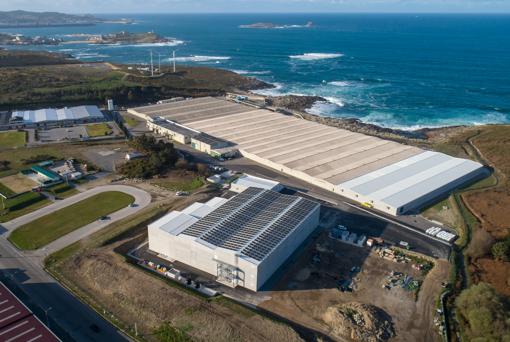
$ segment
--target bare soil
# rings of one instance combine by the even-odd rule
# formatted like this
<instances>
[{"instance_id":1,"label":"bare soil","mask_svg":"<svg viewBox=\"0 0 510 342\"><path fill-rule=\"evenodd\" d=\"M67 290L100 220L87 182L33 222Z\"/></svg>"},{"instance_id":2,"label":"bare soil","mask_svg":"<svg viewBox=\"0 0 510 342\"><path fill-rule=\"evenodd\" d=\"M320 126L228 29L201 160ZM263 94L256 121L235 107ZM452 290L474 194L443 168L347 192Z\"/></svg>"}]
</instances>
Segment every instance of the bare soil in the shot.
<instances>
[{"instance_id":1,"label":"bare soil","mask_svg":"<svg viewBox=\"0 0 510 342\"><path fill-rule=\"evenodd\" d=\"M476 282L480 281L490 283L498 292L510 297L510 262L505 262L487 258L479 258L471 265L470 269L471 273L474 277Z\"/></svg>"},{"instance_id":2,"label":"bare soil","mask_svg":"<svg viewBox=\"0 0 510 342\"><path fill-rule=\"evenodd\" d=\"M439 260L425 278L416 300L415 293L395 286L390 290L382 288L384 281L391 271L402 272L410 275L417 279L423 278L420 271L414 270L410 264L398 263L383 259L366 248L357 247L333 240L324 234L317 240L318 244L309 245L303 254L289 266L288 270L276 284L273 291L266 293L272 298L260 304L261 307L277 314L338 339L332 327L324 321L324 315L330 306L355 302L372 305L390 316L397 335L390 341L432 341L441 339L433 322L435 310L435 301L441 290L441 282L447 279L449 266L446 261ZM339 282L350 277L350 271L353 266L361 267L361 272L354 275L354 292L340 292L336 287ZM313 255L320 254L320 263L313 262Z\"/></svg>"},{"instance_id":3,"label":"bare soil","mask_svg":"<svg viewBox=\"0 0 510 342\"><path fill-rule=\"evenodd\" d=\"M3 184L16 193L22 193L28 191L37 186L35 182L29 178L20 174L17 174L5 177L0 179L1 183Z\"/></svg>"}]
</instances>

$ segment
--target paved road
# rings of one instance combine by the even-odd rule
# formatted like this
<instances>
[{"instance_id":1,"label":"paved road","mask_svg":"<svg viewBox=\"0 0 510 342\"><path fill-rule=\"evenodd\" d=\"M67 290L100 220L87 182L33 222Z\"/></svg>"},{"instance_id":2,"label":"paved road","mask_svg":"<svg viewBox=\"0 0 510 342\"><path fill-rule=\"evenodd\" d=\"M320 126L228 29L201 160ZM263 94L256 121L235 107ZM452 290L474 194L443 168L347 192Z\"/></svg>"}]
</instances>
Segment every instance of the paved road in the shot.
<instances>
[{"instance_id":1,"label":"paved road","mask_svg":"<svg viewBox=\"0 0 510 342\"><path fill-rule=\"evenodd\" d=\"M35 211L2 224L4 228L10 231L15 229L38 218L46 215L75 203L79 202L85 199L100 193L108 191L118 191L123 192L132 196L135 198L135 202L139 206L132 208L125 208L111 215L112 220L124 217L139 210L140 208L145 206L150 203L151 199L150 194L137 188L123 185L107 185L101 186L80 193L63 200L60 200Z\"/></svg>"},{"instance_id":2,"label":"paved road","mask_svg":"<svg viewBox=\"0 0 510 342\"><path fill-rule=\"evenodd\" d=\"M70 335L72 340L81 341L124 341L128 339L114 327L86 305L82 303L43 270L43 259L51 251L57 250L90 234L104 227L109 224L134 213L142 209L150 203L151 199L150 195L144 191L133 187L122 185L107 185L92 189L38 210L35 212L9 222L0 227L0 269L1 273L15 283L30 299L35 305L43 310L48 310L48 316ZM14 247L5 239L10 231L21 225L31 221L38 217L72 204L101 192L107 191L122 191L135 197L136 207L125 208L110 215L111 219L107 222L96 222L81 228L55 241L42 250L23 253ZM96 333L90 328L93 324L100 328Z\"/></svg>"},{"instance_id":3,"label":"paved road","mask_svg":"<svg viewBox=\"0 0 510 342\"><path fill-rule=\"evenodd\" d=\"M451 244L426 234L425 230L438 224L432 222L419 215L407 215L396 217L363 208L357 203L339 195L308 183L302 180L284 174L243 157L221 162L206 154L193 149L188 145L176 144L177 149L186 155L191 156L198 162L220 165L232 170L246 173L265 178L277 180L287 187L300 194L322 202L322 204L337 211L338 223L342 222L355 232L373 236L379 236L392 243L407 242L412 246L415 251L434 257L448 259L451 249ZM443 227L445 229L454 232L450 229Z\"/></svg>"}]
</instances>

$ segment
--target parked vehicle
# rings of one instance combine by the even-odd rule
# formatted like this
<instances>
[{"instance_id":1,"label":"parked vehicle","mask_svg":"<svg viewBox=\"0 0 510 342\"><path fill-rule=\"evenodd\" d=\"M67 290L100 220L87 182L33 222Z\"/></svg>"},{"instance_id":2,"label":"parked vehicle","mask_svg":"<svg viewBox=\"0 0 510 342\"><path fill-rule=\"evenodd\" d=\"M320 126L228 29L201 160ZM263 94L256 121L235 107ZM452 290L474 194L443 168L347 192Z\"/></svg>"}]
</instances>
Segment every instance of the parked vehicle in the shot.
<instances>
[{"instance_id":1,"label":"parked vehicle","mask_svg":"<svg viewBox=\"0 0 510 342\"><path fill-rule=\"evenodd\" d=\"M410 249L410 246L408 242L404 241L400 241L399 244L402 247L408 250Z\"/></svg>"}]
</instances>

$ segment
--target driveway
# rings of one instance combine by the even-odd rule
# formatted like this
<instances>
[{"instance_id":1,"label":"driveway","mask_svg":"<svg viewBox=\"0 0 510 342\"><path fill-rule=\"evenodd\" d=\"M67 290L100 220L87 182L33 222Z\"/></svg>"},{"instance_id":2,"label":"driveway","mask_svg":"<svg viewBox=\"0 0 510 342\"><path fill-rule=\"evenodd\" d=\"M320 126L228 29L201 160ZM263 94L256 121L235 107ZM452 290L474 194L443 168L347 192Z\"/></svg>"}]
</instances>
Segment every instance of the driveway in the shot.
<instances>
[{"instance_id":1,"label":"driveway","mask_svg":"<svg viewBox=\"0 0 510 342\"><path fill-rule=\"evenodd\" d=\"M151 201L151 195L140 189L124 185L106 185L91 189L6 223L0 229L0 273L27 296L32 304L47 312L47 318L52 324L56 324L70 336L63 340L86 341L124 341L130 339L103 318L91 308L75 297L44 270L43 261L47 254L60 249L85 237L101 229L114 222L133 214L147 206ZM99 193L108 191L120 191L135 197L136 207L127 207L109 215L111 219L105 222L94 222L60 238L39 250L23 252L16 249L6 239L10 232L18 227L35 219Z\"/></svg>"}]
</instances>

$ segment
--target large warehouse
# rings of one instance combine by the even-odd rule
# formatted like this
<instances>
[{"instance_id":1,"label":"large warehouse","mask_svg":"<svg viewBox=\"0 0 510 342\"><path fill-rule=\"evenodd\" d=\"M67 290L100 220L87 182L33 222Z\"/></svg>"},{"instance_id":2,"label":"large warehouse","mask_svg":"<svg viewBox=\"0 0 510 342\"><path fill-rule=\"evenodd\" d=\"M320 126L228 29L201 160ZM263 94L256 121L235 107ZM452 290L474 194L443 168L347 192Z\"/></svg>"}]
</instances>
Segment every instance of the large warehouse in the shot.
<instances>
[{"instance_id":1,"label":"large warehouse","mask_svg":"<svg viewBox=\"0 0 510 342\"><path fill-rule=\"evenodd\" d=\"M34 110L18 111L14 111L11 116L11 122L21 122L26 124L59 121L86 122L94 121L104 119L104 116L97 106L91 105L87 105L85 106L68 107L57 109L49 108Z\"/></svg>"},{"instance_id":2,"label":"large warehouse","mask_svg":"<svg viewBox=\"0 0 510 342\"><path fill-rule=\"evenodd\" d=\"M215 198L204 204L196 203L182 211L174 211L148 226L149 249L170 260L175 260L215 276L217 281L232 287L240 286L255 291L259 290L262 286L319 224L320 204L301 197L281 194L273 191L259 188L249 188L231 199Z\"/></svg>"},{"instance_id":3,"label":"large warehouse","mask_svg":"<svg viewBox=\"0 0 510 342\"><path fill-rule=\"evenodd\" d=\"M176 122L189 128L232 143L242 155L259 163L364 204L390 214L397 215L416 210L461 185L485 174L486 170L481 164L468 160L456 158L443 154L329 126L264 109L254 108L222 99L206 97L197 99L131 109L128 112L150 121L157 117Z\"/></svg>"}]
</instances>

